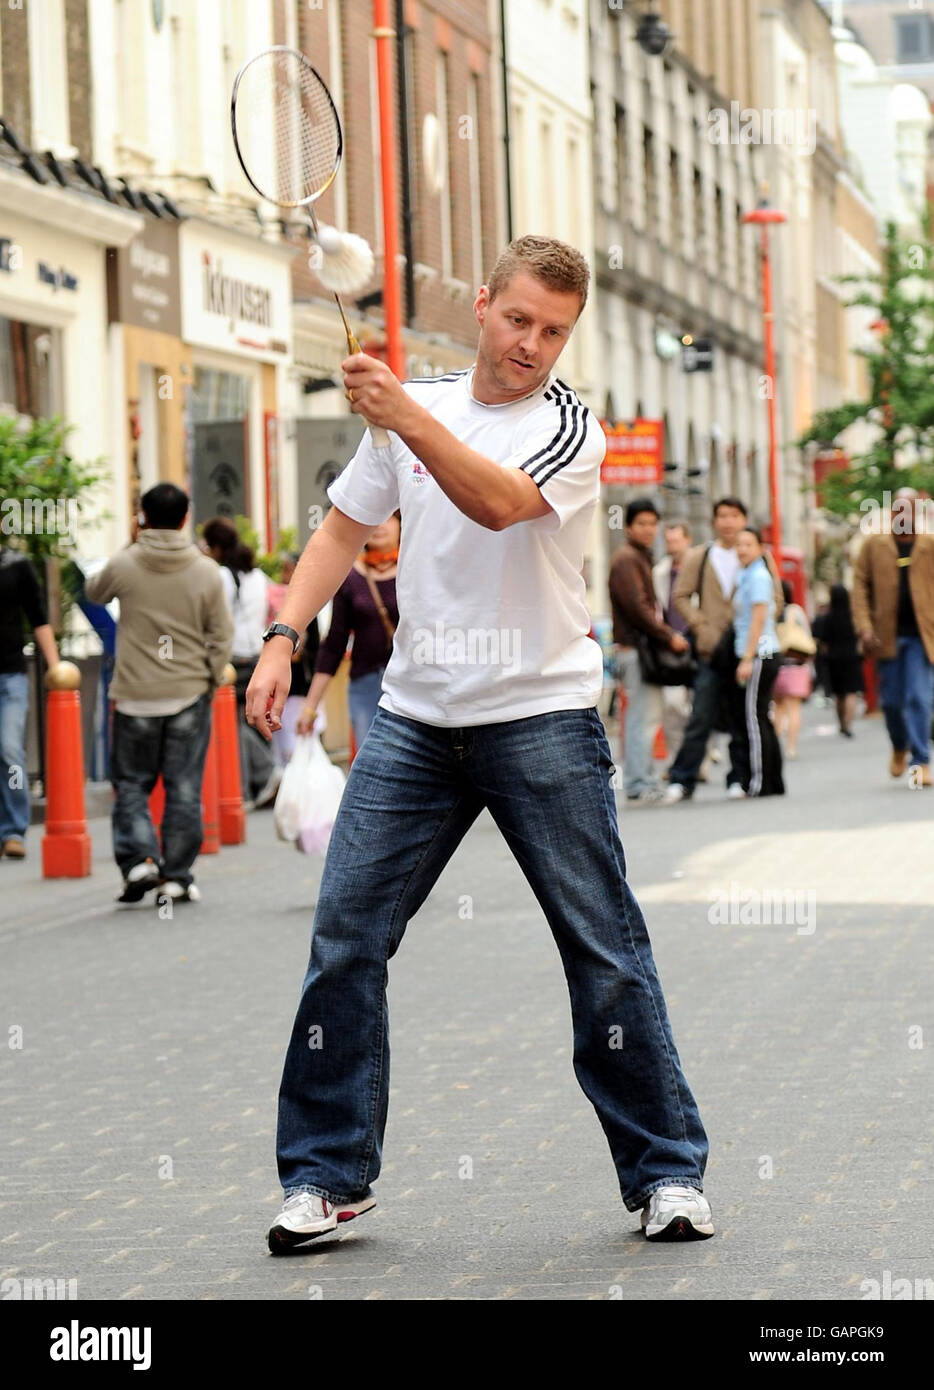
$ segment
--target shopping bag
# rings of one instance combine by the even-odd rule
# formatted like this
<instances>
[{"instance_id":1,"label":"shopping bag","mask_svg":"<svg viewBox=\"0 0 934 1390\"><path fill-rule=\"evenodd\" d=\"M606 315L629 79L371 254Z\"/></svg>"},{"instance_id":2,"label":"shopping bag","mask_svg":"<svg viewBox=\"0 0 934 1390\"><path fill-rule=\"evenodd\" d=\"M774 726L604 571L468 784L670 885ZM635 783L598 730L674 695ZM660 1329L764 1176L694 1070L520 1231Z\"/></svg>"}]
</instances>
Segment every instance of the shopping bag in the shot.
<instances>
[{"instance_id":1,"label":"shopping bag","mask_svg":"<svg viewBox=\"0 0 934 1390\"><path fill-rule=\"evenodd\" d=\"M308 744L306 769L299 800L298 832L295 843L301 853L325 855L343 792L346 775L331 762L316 733L304 736L299 742Z\"/></svg>"},{"instance_id":2,"label":"shopping bag","mask_svg":"<svg viewBox=\"0 0 934 1390\"><path fill-rule=\"evenodd\" d=\"M301 737L296 740L294 752L284 771L274 806L274 822L278 838L292 843L297 839L303 789L309 775L311 751L311 738Z\"/></svg>"}]
</instances>

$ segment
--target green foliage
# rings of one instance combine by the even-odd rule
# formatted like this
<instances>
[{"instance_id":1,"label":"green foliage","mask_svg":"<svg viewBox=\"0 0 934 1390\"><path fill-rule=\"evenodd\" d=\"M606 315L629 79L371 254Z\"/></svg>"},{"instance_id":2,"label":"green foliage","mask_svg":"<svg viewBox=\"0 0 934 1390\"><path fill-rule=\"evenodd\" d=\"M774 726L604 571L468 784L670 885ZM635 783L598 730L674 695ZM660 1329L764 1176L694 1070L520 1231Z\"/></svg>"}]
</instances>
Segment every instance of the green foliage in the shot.
<instances>
[{"instance_id":1,"label":"green foliage","mask_svg":"<svg viewBox=\"0 0 934 1390\"><path fill-rule=\"evenodd\" d=\"M796 441L799 446L815 443L825 446L837 443L842 432L859 419L873 426L873 441L865 453L853 456L847 470L830 474L821 485L824 510L845 517L857 513L864 498L882 502L884 492L907 486L934 493L934 253L930 207L923 216L921 237L914 240L899 236L894 222L887 223L881 270L877 275L852 275L837 277L839 282L861 286L846 305L872 308L878 325L877 347L853 349L867 361L871 388L867 400L847 402L816 414L808 430Z\"/></svg>"},{"instance_id":2,"label":"green foliage","mask_svg":"<svg viewBox=\"0 0 934 1390\"><path fill-rule=\"evenodd\" d=\"M46 584L46 562L67 561L73 553L82 514L86 511L88 499L105 477L101 460L80 463L67 450L67 439L73 429L59 417L34 419L2 415L0 419L0 543L29 554L41 584ZM73 600L75 585L69 580L69 565L61 591L62 618Z\"/></svg>"}]
</instances>

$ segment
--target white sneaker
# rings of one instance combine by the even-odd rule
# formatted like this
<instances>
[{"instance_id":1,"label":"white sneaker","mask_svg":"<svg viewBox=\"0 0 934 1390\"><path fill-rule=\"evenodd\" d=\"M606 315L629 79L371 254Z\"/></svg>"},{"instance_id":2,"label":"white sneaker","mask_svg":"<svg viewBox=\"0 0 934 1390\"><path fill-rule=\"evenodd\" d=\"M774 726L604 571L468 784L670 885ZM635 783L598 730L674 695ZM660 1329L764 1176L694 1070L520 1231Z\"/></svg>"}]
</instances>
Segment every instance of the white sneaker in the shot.
<instances>
[{"instance_id":1,"label":"white sneaker","mask_svg":"<svg viewBox=\"0 0 934 1390\"><path fill-rule=\"evenodd\" d=\"M727 791L727 795L728 799L746 799L746 793L740 784L735 783L730 785Z\"/></svg>"},{"instance_id":2,"label":"white sneaker","mask_svg":"<svg viewBox=\"0 0 934 1390\"><path fill-rule=\"evenodd\" d=\"M156 896L156 905L163 905L167 899L173 902L201 902L201 892L194 883L186 886L179 882L169 880L159 884Z\"/></svg>"},{"instance_id":3,"label":"white sneaker","mask_svg":"<svg viewBox=\"0 0 934 1390\"><path fill-rule=\"evenodd\" d=\"M684 785L677 783L670 783L665 790L663 800L668 804L674 804L686 799Z\"/></svg>"},{"instance_id":4,"label":"white sneaker","mask_svg":"<svg viewBox=\"0 0 934 1390\"><path fill-rule=\"evenodd\" d=\"M642 1227L647 1240L670 1241L700 1239L708 1238L715 1234L709 1203L702 1193L693 1188L679 1185L671 1185L657 1189L650 1197L643 1209L641 1219Z\"/></svg>"},{"instance_id":5,"label":"white sneaker","mask_svg":"<svg viewBox=\"0 0 934 1390\"><path fill-rule=\"evenodd\" d=\"M268 1233L267 1240L271 1254L279 1254L295 1246L335 1230L338 1226L375 1207L376 1199L372 1194L354 1203L335 1205L315 1193L300 1192L285 1199L282 1210Z\"/></svg>"}]
</instances>

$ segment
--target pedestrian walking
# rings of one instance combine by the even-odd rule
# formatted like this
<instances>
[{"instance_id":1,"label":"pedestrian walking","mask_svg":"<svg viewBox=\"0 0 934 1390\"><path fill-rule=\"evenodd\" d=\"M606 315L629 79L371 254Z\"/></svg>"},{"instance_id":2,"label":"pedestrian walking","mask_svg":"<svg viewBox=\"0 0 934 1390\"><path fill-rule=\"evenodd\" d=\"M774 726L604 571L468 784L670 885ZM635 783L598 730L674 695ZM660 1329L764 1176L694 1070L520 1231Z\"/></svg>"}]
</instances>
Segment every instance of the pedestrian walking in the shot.
<instances>
[{"instance_id":1,"label":"pedestrian walking","mask_svg":"<svg viewBox=\"0 0 934 1390\"><path fill-rule=\"evenodd\" d=\"M727 787L729 795L742 796L744 749L742 731L730 714L734 700L735 664L731 627L733 618L733 593L740 569L736 540L748 521L747 507L738 497L726 495L714 503L712 516L715 539L710 545L693 547L686 557L673 593L673 602L689 625L698 662L692 709L684 737L670 770L666 801L677 802L692 798L710 736L719 723L731 730ZM780 581L770 556L766 558L776 592L777 613L783 602Z\"/></svg>"},{"instance_id":2,"label":"pedestrian walking","mask_svg":"<svg viewBox=\"0 0 934 1390\"><path fill-rule=\"evenodd\" d=\"M220 567L225 596L233 621L232 663L236 671L235 692L239 714L239 743L244 802L247 809L261 808L273 803L283 774L272 749L248 724L244 716L246 690L262 649L264 632L268 621L268 582L264 573L255 566L253 550L241 540L234 523L223 517L216 517L203 524L202 535L209 553Z\"/></svg>"},{"instance_id":3,"label":"pedestrian walking","mask_svg":"<svg viewBox=\"0 0 934 1390\"><path fill-rule=\"evenodd\" d=\"M84 584L89 601L103 605L116 598L120 602L115 669L109 690L114 703L110 777L115 791L112 819L114 855L124 880L120 903L138 903L152 888L158 888L157 901L195 902L201 898L191 869L203 839L201 796L204 764L210 735L212 697L230 657L233 628L217 566L183 534L189 509L188 494L171 483L158 483L143 495L130 543ZM160 846L147 801L160 775L165 789Z\"/></svg>"},{"instance_id":4,"label":"pedestrian walking","mask_svg":"<svg viewBox=\"0 0 934 1390\"><path fill-rule=\"evenodd\" d=\"M852 616L849 594L844 584L836 583L831 586L829 606L826 611L815 616L812 632L824 660L828 692L835 702L840 735L853 738L852 726L858 694L863 691L862 659L859 652L859 643Z\"/></svg>"},{"instance_id":5,"label":"pedestrian walking","mask_svg":"<svg viewBox=\"0 0 934 1390\"><path fill-rule=\"evenodd\" d=\"M734 593L734 651L737 663L734 676L732 710L740 756L741 781L737 785L745 796L754 797L783 794L782 753L769 708L773 687L778 674L780 645L776 628L774 578L765 562L760 532L747 526L737 539L737 555L741 566Z\"/></svg>"},{"instance_id":6,"label":"pedestrian walking","mask_svg":"<svg viewBox=\"0 0 934 1390\"><path fill-rule=\"evenodd\" d=\"M890 774L898 779L910 765L919 767L918 784L926 787L932 784L930 761L932 710L934 691L934 536L915 529L915 505L919 496L911 489L901 489L894 496L887 526L880 533L866 537L855 563L852 597L853 620L867 655L876 657L880 677L881 701L892 751L889 766Z\"/></svg>"},{"instance_id":7,"label":"pedestrian walking","mask_svg":"<svg viewBox=\"0 0 934 1390\"><path fill-rule=\"evenodd\" d=\"M653 582L664 620L669 627L689 639L691 630L686 620L675 606L673 599L675 587L686 557L691 547L691 531L687 522L679 519L665 523L663 530L666 554L653 568ZM661 686L661 721L666 748L671 759L681 745L692 708L693 686ZM705 764L701 765L699 781L705 778Z\"/></svg>"},{"instance_id":8,"label":"pedestrian walking","mask_svg":"<svg viewBox=\"0 0 934 1390\"><path fill-rule=\"evenodd\" d=\"M396 579L400 538L399 515L394 515L375 529L362 552L354 561L351 571L334 596L329 632L319 646L314 673L297 726L298 734L308 733L313 728L321 701L346 652L348 643L352 641L348 694L351 723L358 752L374 719L382 691L382 681L399 618L396 595Z\"/></svg>"},{"instance_id":9,"label":"pedestrian walking","mask_svg":"<svg viewBox=\"0 0 934 1390\"><path fill-rule=\"evenodd\" d=\"M653 737L662 713L661 688L644 680L640 644L647 642L677 652L688 651L689 642L663 619L653 584L652 556L660 515L650 498L631 500L625 512L626 540L610 560L609 586L618 668L627 697L623 778L628 803L655 804L661 800L661 789L654 768Z\"/></svg>"},{"instance_id":10,"label":"pedestrian walking","mask_svg":"<svg viewBox=\"0 0 934 1390\"><path fill-rule=\"evenodd\" d=\"M506 246L473 303L480 334L472 367L401 384L383 362L360 354L343 360L344 384L354 412L391 431L389 448L376 448L368 431L348 467L327 489L333 507L306 547L279 617L293 631L270 636L248 692L248 717L267 733L277 726L289 684L289 640L338 588L374 528L400 508L399 623L375 718L349 774L318 890L310 955L280 1088L277 1154L285 1202L267 1237L273 1253L324 1234L375 1204L372 1186L380 1171L389 1093L387 963L462 837L486 807L526 875L554 935L570 987L576 1075L608 1138L623 1201L651 1239L709 1237L714 1229L703 1187L708 1141L678 1057L644 919L628 884L611 780L613 762L597 706L602 684L602 654L591 636L581 568L584 542L598 503L605 442L600 425L554 369L587 299L589 269L579 252L548 237L527 236Z\"/></svg>"},{"instance_id":11,"label":"pedestrian walking","mask_svg":"<svg viewBox=\"0 0 934 1390\"><path fill-rule=\"evenodd\" d=\"M776 733L785 738L784 756L793 761L797 756L797 746L800 733L803 702L809 698L813 689L810 661L816 647L805 610L793 601L793 591L789 581L783 579L782 586L785 603L779 635L780 643L784 634L788 641L781 646L779 667L773 689Z\"/></svg>"},{"instance_id":12,"label":"pedestrian walking","mask_svg":"<svg viewBox=\"0 0 934 1390\"><path fill-rule=\"evenodd\" d=\"M29 685L24 647L24 622L31 627L37 651L36 661L40 652L50 670L58 664L59 659L53 631L49 622L45 599L29 555L0 545L0 858L22 861L26 856L26 838L30 817L30 802L26 758L26 726L29 703Z\"/></svg>"}]
</instances>

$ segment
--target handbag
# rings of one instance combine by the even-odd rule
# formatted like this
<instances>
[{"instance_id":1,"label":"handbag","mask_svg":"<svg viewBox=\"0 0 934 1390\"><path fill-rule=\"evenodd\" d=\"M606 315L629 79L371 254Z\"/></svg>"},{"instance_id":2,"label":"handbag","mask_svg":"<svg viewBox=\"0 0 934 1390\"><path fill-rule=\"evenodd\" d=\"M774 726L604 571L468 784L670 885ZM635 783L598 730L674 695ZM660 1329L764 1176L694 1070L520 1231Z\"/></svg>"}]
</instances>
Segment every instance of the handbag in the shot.
<instances>
[{"instance_id":1,"label":"handbag","mask_svg":"<svg viewBox=\"0 0 934 1390\"><path fill-rule=\"evenodd\" d=\"M693 686L697 672L697 662L691 647L679 652L673 651L668 647L656 642L648 633L640 631L637 635L637 653L643 681L648 684L662 686Z\"/></svg>"},{"instance_id":2,"label":"handbag","mask_svg":"<svg viewBox=\"0 0 934 1390\"><path fill-rule=\"evenodd\" d=\"M792 659L803 661L816 655L817 647L813 636L793 617L779 622L776 626L776 630L782 655Z\"/></svg>"}]
</instances>

